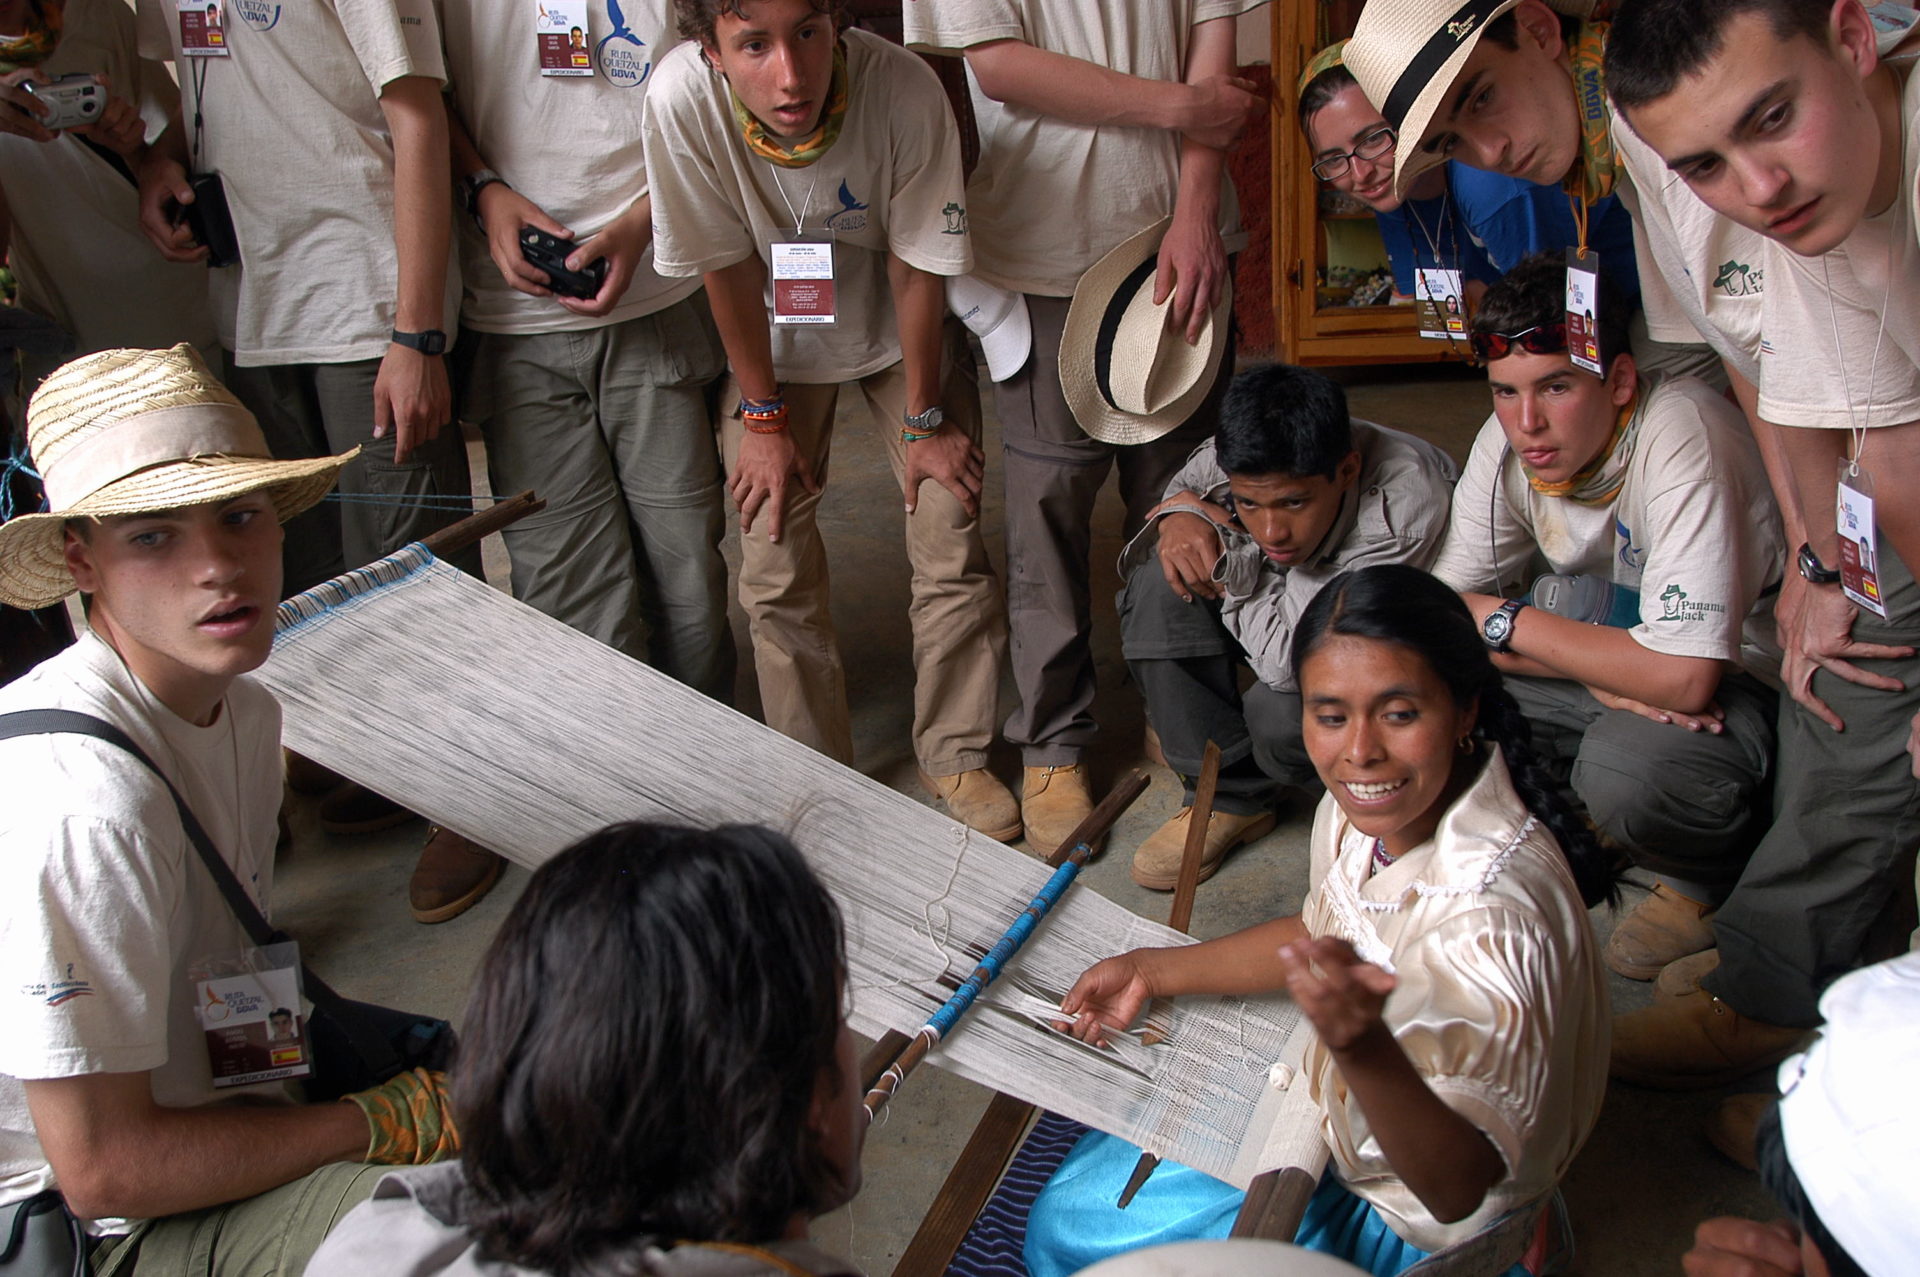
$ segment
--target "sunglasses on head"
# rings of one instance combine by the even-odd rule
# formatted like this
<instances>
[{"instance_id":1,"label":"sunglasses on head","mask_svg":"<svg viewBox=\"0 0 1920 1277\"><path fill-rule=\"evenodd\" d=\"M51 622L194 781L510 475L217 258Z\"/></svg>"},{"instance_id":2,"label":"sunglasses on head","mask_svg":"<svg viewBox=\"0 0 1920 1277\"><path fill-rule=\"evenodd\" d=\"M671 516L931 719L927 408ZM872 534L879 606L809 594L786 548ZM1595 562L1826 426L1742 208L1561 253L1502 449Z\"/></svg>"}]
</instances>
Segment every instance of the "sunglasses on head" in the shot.
<instances>
[{"instance_id":1,"label":"sunglasses on head","mask_svg":"<svg viewBox=\"0 0 1920 1277\"><path fill-rule=\"evenodd\" d=\"M1471 345L1478 359L1483 363L1502 358L1516 348L1529 354L1550 354L1567 350L1566 325L1564 319L1535 326L1514 334L1473 332L1470 336Z\"/></svg>"}]
</instances>

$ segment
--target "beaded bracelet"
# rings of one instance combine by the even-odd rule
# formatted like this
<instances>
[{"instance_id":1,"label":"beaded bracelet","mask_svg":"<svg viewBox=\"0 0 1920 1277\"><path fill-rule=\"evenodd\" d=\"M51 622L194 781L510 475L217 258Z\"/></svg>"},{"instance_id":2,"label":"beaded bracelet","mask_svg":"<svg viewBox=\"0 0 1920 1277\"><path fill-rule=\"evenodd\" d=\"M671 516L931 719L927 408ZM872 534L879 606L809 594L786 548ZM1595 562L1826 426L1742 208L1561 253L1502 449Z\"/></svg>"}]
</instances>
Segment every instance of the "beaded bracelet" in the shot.
<instances>
[{"instance_id":1,"label":"beaded bracelet","mask_svg":"<svg viewBox=\"0 0 1920 1277\"><path fill-rule=\"evenodd\" d=\"M907 428L903 427L901 431L901 438L903 442L909 443L921 441L935 437L938 430L924 433L917 433Z\"/></svg>"},{"instance_id":2,"label":"beaded bracelet","mask_svg":"<svg viewBox=\"0 0 1920 1277\"><path fill-rule=\"evenodd\" d=\"M759 434L777 434L786 431L788 426L788 413L783 405L774 412L741 413L745 429L749 432Z\"/></svg>"}]
</instances>

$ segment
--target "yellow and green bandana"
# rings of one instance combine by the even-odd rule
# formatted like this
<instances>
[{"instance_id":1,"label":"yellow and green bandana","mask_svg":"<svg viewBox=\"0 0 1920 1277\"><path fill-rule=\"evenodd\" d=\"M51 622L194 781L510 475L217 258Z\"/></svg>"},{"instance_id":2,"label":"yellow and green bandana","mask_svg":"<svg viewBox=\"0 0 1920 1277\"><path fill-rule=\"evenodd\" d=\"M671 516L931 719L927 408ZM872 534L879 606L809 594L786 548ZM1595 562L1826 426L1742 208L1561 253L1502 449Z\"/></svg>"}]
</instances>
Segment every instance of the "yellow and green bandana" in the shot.
<instances>
[{"instance_id":1,"label":"yellow and green bandana","mask_svg":"<svg viewBox=\"0 0 1920 1277\"><path fill-rule=\"evenodd\" d=\"M844 43L836 47L828 97L819 126L809 135L790 147L782 143L745 106L729 87L729 94L736 123L740 126L748 149L755 155L781 167L792 168L805 167L820 158L836 141L843 126L849 103L849 81Z\"/></svg>"},{"instance_id":2,"label":"yellow and green bandana","mask_svg":"<svg viewBox=\"0 0 1920 1277\"><path fill-rule=\"evenodd\" d=\"M1604 88L1603 55L1609 24L1586 21L1569 47L1570 70L1581 130L1581 152L1579 160L1563 182L1563 187L1576 205L1576 217L1584 223L1584 208L1612 194L1620 165L1611 130L1611 113Z\"/></svg>"},{"instance_id":3,"label":"yellow and green bandana","mask_svg":"<svg viewBox=\"0 0 1920 1277\"><path fill-rule=\"evenodd\" d=\"M1321 50L1309 61L1298 80L1296 96L1304 95L1307 88L1314 80L1327 71L1344 65L1344 51L1348 41L1343 38Z\"/></svg>"},{"instance_id":4,"label":"yellow and green bandana","mask_svg":"<svg viewBox=\"0 0 1920 1277\"><path fill-rule=\"evenodd\" d=\"M1585 466L1565 481L1555 483L1540 479L1522 462L1522 469L1532 490L1544 496L1569 499L1579 504L1598 507L1611 503L1622 489L1627 468L1631 461L1637 436L1638 412L1646 387L1640 386L1627 404L1619 410L1613 431L1605 447Z\"/></svg>"},{"instance_id":5,"label":"yellow and green bandana","mask_svg":"<svg viewBox=\"0 0 1920 1277\"><path fill-rule=\"evenodd\" d=\"M53 53L59 42L64 20L64 0L34 0L30 7L32 12L26 32L0 39L0 74L7 74L21 69L40 65Z\"/></svg>"}]
</instances>

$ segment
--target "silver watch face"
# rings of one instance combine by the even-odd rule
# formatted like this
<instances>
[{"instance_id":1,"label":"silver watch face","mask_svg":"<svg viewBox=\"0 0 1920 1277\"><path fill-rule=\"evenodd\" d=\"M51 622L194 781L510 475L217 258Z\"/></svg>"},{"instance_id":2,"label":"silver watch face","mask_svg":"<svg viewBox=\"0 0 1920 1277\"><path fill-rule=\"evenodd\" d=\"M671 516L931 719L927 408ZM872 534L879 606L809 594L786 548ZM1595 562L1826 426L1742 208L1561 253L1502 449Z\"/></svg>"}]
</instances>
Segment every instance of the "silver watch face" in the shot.
<instances>
[{"instance_id":1,"label":"silver watch face","mask_svg":"<svg viewBox=\"0 0 1920 1277\"><path fill-rule=\"evenodd\" d=\"M1503 608L1489 614L1483 625L1483 636L1490 646L1499 647L1504 645L1509 638L1513 627L1513 616L1510 610Z\"/></svg>"}]
</instances>

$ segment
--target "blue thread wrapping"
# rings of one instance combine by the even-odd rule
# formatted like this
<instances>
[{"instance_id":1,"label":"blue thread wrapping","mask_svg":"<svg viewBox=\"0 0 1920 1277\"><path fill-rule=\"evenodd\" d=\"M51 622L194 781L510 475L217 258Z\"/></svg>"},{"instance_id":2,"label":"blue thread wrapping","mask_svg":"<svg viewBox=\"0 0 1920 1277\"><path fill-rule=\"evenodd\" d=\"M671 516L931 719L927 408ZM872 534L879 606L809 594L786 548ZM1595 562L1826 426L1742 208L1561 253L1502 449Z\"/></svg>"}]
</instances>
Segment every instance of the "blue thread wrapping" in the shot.
<instances>
[{"instance_id":1,"label":"blue thread wrapping","mask_svg":"<svg viewBox=\"0 0 1920 1277\"><path fill-rule=\"evenodd\" d=\"M283 601L276 609L276 635L283 637L316 623L379 591L400 583L438 561L423 542L414 542L386 557L364 567L352 570Z\"/></svg>"},{"instance_id":2,"label":"blue thread wrapping","mask_svg":"<svg viewBox=\"0 0 1920 1277\"><path fill-rule=\"evenodd\" d=\"M1022 946L1077 876L1090 849L1082 843L1069 859L1055 870L1054 874L1002 937L979 962L974 972L929 1020L921 1032L931 1032L935 1042L942 1040L973 1002L1000 973L1004 965Z\"/></svg>"},{"instance_id":3,"label":"blue thread wrapping","mask_svg":"<svg viewBox=\"0 0 1920 1277\"><path fill-rule=\"evenodd\" d=\"M32 464L27 453L19 450L18 442L0 466L0 524L10 520L18 513L36 513L45 512L47 508L44 492L35 510L29 511L16 511L14 507L13 484L16 475L24 475L39 483L43 478Z\"/></svg>"}]
</instances>

